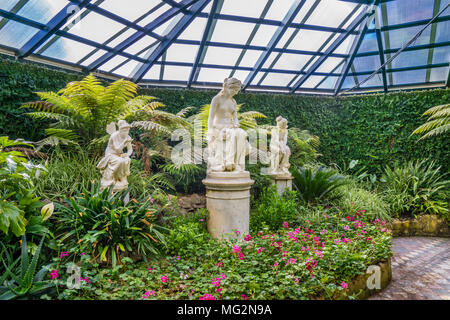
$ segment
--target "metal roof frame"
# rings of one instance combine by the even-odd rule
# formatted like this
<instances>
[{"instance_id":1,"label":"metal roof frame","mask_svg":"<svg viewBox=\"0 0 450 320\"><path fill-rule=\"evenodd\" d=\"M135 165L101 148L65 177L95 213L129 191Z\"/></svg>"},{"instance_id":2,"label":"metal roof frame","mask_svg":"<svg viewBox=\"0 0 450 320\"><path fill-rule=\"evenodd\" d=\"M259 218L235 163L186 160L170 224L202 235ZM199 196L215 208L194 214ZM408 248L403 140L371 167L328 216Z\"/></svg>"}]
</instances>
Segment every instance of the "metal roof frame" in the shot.
<instances>
[{"instance_id":1,"label":"metal roof frame","mask_svg":"<svg viewBox=\"0 0 450 320\"><path fill-rule=\"evenodd\" d=\"M339 94L342 90L345 78L369 75L375 71L360 71L353 63L356 58L378 56L381 65L400 48L391 48L390 31L416 27L428 24L429 20L406 21L398 24L389 24L387 6L397 0L344 1L358 3L340 24L333 27L312 24L308 22L321 0L292 0L291 7L282 20L267 19L267 13L274 4L274 0L268 0L258 18L224 13L220 9L227 0L163 0L136 20L132 21L101 7L102 3L109 0L68 0L67 4L45 24L21 15L21 11L30 0L18 0L9 11L0 9L0 33L11 20L36 29L35 33L20 47L11 47L0 42L0 51L13 55L18 59L33 60L87 72L96 72L112 79L125 78L146 85L150 84L189 87L218 87L219 83L213 82L197 81L201 68L221 70L229 70L229 76L233 76L237 71L245 71L249 74L243 82L243 90L271 90L277 92L332 94ZM438 69L440 76L449 64L434 60L436 48L446 48L450 46L450 39L437 38L439 24L450 21L450 15L444 15L437 18L431 26L429 42L410 46L403 51L428 50L426 64L411 65L400 68L393 68L390 64L378 71L382 80L382 86L367 86L357 88L358 92L382 89L385 92L405 87L432 86L448 86L449 74L441 81L432 81L432 70ZM74 4L83 10L78 19L82 21L91 11L97 13L122 25L120 31L101 43L69 32L73 26L65 24L73 17L70 8ZM211 40L215 30L215 24L219 21L226 21L253 24L250 35L244 44L215 41ZM68 39L92 47L91 51L76 62L69 62L59 58L46 56L46 50L52 47L57 39ZM291 42L302 29L332 33L317 51L289 47ZM216 47L240 50L239 57L231 64L218 64L204 63L209 47ZM173 61L166 61L166 50L173 44L183 44L198 47L193 62ZM381 9L382 27L372 29L367 27L367 21L370 15L369 11L363 11L345 28L361 6L368 6L372 4ZM178 39L179 35L197 18L207 19L205 27L200 40ZM305 55L310 56L300 70L295 70L277 67L277 63L284 54ZM425 70L425 82L406 84L394 84L393 79L396 72ZM164 80L165 66L191 68L186 81ZM251 44L262 25L277 27L266 46ZM270 74L281 74L292 75L292 79L285 86L271 85L263 85L265 78ZM145 36L151 36L156 40L134 55L125 50ZM370 51L358 52L365 35L375 34L376 38L376 49ZM241 66L241 61L249 50L259 51L259 57L252 67ZM338 53L334 50L350 35L356 36L351 49L346 53ZM318 72L319 67L329 58L338 58L343 59L328 72ZM164 5L170 8L153 21L144 26L139 23ZM133 61L139 64L131 74L126 75L115 73L119 68ZM153 65L161 66L159 79L143 79ZM128 30L136 31L131 37L114 46L109 44ZM311 5L299 23L293 21L306 1L311 1ZM123 61L113 67L106 69L101 67L117 55L123 57ZM295 30L282 47L276 46L289 27ZM170 20L171 24L165 35L154 30ZM433 17L437 14L442 6L442 1L434 0ZM305 87L307 80L312 76L319 77L312 87ZM266 61L272 53L276 53L275 58L266 66ZM93 56L100 50L105 50L104 54L93 60ZM330 77L337 78L334 88L330 87ZM209 12L203 10L212 1L212 6ZM252 83L258 74L260 78L256 83ZM87 59L95 61L88 64ZM328 45L328 49L322 50Z\"/></svg>"}]
</instances>

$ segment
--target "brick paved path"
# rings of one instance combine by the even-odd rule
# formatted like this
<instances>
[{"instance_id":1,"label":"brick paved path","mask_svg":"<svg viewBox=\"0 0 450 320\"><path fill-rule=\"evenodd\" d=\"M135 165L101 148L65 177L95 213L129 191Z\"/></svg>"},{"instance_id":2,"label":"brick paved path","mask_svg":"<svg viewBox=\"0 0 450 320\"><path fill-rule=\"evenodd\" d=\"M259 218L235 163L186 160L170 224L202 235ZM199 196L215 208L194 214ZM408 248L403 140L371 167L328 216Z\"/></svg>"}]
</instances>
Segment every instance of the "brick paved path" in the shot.
<instances>
[{"instance_id":1,"label":"brick paved path","mask_svg":"<svg viewBox=\"0 0 450 320\"><path fill-rule=\"evenodd\" d=\"M450 238L422 237L400 237L393 239L393 247L394 255L392 258L392 280L388 287L379 293L369 298L375 300L440 300L450 300Z\"/></svg>"}]
</instances>

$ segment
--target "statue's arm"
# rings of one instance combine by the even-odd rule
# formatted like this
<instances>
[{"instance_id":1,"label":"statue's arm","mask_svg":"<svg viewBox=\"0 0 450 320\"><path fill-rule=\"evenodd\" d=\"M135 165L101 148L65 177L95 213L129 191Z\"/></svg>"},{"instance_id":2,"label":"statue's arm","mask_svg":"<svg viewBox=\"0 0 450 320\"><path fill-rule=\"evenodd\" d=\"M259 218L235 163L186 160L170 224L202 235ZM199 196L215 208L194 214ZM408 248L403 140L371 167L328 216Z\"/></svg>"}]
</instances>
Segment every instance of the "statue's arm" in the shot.
<instances>
[{"instance_id":1,"label":"statue's arm","mask_svg":"<svg viewBox=\"0 0 450 320\"><path fill-rule=\"evenodd\" d=\"M132 140L130 138L127 143L127 156L130 157L132 153L132 142L131 144Z\"/></svg>"},{"instance_id":2,"label":"statue's arm","mask_svg":"<svg viewBox=\"0 0 450 320\"><path fill-rule=\"evenodd\" d=\"M232 117L233 115L233 122L235 127L238 128L239 126L239 124L237 112L237 105L235 101L234 102L235 107L234 109Z\"/></svg>"},{"instance_id":3,"label":"statue's arm","mask_svg":"<svg viewBox=\"0 0 450 320\"><path fill-rule=\"evenodd\" d=\"M217 106L217 101L214 97L213 99L210 106L208 121L208 130L211 129L213 129L214 120L216 112Z\"/></svg>"}]
</instances>

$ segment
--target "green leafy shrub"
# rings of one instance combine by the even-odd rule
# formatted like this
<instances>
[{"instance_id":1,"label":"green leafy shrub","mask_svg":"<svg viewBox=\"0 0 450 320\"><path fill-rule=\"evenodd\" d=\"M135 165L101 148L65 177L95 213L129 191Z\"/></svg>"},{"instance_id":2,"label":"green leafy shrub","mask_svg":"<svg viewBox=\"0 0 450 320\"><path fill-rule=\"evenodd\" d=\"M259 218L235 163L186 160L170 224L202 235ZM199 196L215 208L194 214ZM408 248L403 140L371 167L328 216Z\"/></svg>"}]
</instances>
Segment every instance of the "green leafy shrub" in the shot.
<instances>
[{"instance_id":1,"label":"green leafy shrub","mask_svg":"<svg viewBox=\"0 0 450 320\"><path fill-rule=\"evenodd\" d=\"M10 240L5 240L8 244L12 237L8 236L12 232L17 238L25 233L27 229L31 232L41 233L48 231L43 225L43 218L39 214L39 209L44 205L35 194L32 177L39 176L43 176L46 170L42 165L35 165L27 160L23 153L9 149L19 146L30 146L22 142L12 141L5 137L0 137L0 229Z\"/></svg>"},{"instance_id":2,"label":"green leafy shrub","mask_svg":"<svg viewBox=\"0 0 450 320\"><path fill-rule=\"evenodd\" d=\"M375 192L364 189L354 184L343 186L341 191L342 197L335 203L341 208L342 212L347 213L351 213L362 210L365 210L365 214L373 219L377 218L383 220L390 220L390 212L389 205L384 201L382 196Z\"/></svg>"},{"instance_id":3,"label":"green leafy shrub","mask_svg":"<svg viewBox=\"0 0 450 320\"><path fill-rule=\"evenodd\" d=\"M308 203L319 203L327 199L339 196L341 192L335 192L332 195L332 191L336 191L340 187L348 183L348 179L341 175L339 175L337 171L323 167L319 167L317 170L310 168L299 167L297 168L292 168L291 171L294 178L293 182L296 190L298 191L298 195L301 200Z\"/></svg>"},{"instance_id":4,"label":"green leafy shrub","mask_svg":"<svg viewBox=\"0 0 450 320\"><path fill-rule=\"evenodd\" d=\"M384 182L383 184L386 201L390 206L392 213L396 216L407 215L416 215L425 213L446 215L449 211L448 205L449 195L448 188L450 184L450 180L446 179L447 174L440 174L440 166L436 166L436 161L429 161L425 159L421 161L411 161L402 166L396 165L392 168L386 165L382 178Z\"/></svg>"},{"instance_id":5,"label":"green leafy shrub","mask_svg":"<svg viewBox=\"0 0 450 320\"><path fill-rule=\"evenodd\" d=\"M149 255L158 254L159 250L165 243L164 233L168 230L160 225L160 208L154 203L154 199L150 197L131 199L126 205L123 200L126 190L113 195L111 188L101 191L98 183L92 185L90 190L86 190L82 193L68 199L64 205L58 204L59 212L53 216L56 220L58 237L63 246L75 252L89 252L93 259L102 262L115 265L121 261L122 257L130 255L135 252L146 260Z\"/></svg>"},{"instance_id":6,"label":"green leafy shrub","mask_svg":"<svg viewBox=\"0 0 450 320\"><path fill-rule=\"evenodd\" d=\"M76 195L79 190L89 189L92 182L100 180L101 176L99 171L96 167L99 160L98 158L89 156L86 152L81 149L76 152L69 152L56 148L50 155L47 165L48 174L35 180L37 195L53 200L57 200Z\"/></svg>"},{"instance_id":7,"label":"green leafy shrub","mask_svg":"<svg viewBox=\"0 0 450 320\"><path fill-rule=\"evenodd\" d=\"M19 298L26 299L38 298L52 287L55 285L49 280L43 280L49 270L49 266L42 266L38 272L35 271L39 268L39 262L41 250L45 239L45 234L44 234L31 260L31 262L29 257L26 237L22 235L22 241L21 256L14 261L4 245L2 244L3 248L0 254L0 258L6 271L0 278L0 300L10 300Z\"/></svg>"},{"instance_id":8,"label":"green leafy shrub","mask_svg":"<svg viewBox=\"0 0 450 320\"><path fill-rule=\"evenodd\" d=\"M187 217L179 217L175 221L175 223L171 225L171 229L166 238L168 252L172 254L177 254L182 256L195 255L196 248L211 238L206 229L206 218L205 210L201 210L194 214L190 215Z\"/></svg>"},{"instance_id":9,"label":"green leafy shrub","mask_svg":"<svg viewBox=\"0 0 450 320\"><path fill-rule=\"evenodd\" d=\"M293 221L297 213L297 192L286 190L283 195L279 195L274 185L272 187L264 189L259 199L258 204L255 209L251 211L250 218L250 231L255 232L268 228L268 230L276 231L282 226L284 222L288 222Z\"/></svg>"}]
</instances>

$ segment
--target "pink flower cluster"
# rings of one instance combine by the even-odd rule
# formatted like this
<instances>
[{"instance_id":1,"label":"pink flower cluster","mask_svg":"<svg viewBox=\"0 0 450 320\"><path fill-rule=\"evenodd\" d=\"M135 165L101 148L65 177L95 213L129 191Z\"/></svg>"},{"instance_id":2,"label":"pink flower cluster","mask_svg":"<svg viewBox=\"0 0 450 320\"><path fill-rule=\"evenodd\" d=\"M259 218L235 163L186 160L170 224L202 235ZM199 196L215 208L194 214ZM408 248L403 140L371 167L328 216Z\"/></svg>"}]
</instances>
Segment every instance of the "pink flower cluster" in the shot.
<instances>
[{"instance_id":1,"label":"pink flower cluster","mask_svg":"<svg viewBox=\"0 0 450 320\"><path fill-rule=\"evenodd\" d=\"M64 251L60 253L60 258L61 260L64 256L65 257L69 255L67 251Z\"/></svg>"},{"instance_id":2,"label":"pink flower cluster","mask_svg":"<svg viewBox=\"0 0 450 320\"><path fill-rule=\"evenodd\" d=\"M91 282L89 278L90 277L82 278L84 277L80 277L79 281L83 281L88 283L91 284Z\"/></svg>"},{"instance_id":3,"label":"pink flower cluster","mask_svg":"<svg viewBox=\"0 0 450 320\"><path fill-rule=\"evenodd\" d=\"M50 275L53 280L58 278L58 271L54 269L52 270L51 271Z\"/></svg>"},{"instance_id":4,"label":"pink flower cluster","mask_svg":"<svg viewBox=\"0 0 450 320\"><path fill-rule=\"evenodd\" d=\"M257 253L261 253L265 250L264 247L260 247L257 251Z\"/></svg>"},{"instance_id":5,"label":"pink flower cluster","mask_svg":"<svg viewBox=\"0 0 450 320\"><path fill-rule=\"evenodd\" d=\"M206 293L208 294L206 294L199 298L199 300L216 300L216 298L210 294Z\"/></svg>"},{"instance_id":6,"label":"pink flower cluster","mask_svg":"<svg viewBox=\"0 0 450 320\"><path fill-rule=\"evenodd\" d=\"M168 277L166 276L161 276L160 278L163 283L166 283L168 279Z\"/></svg>"},{"instance_id":7,"label":"pink flower cluster","mask_svg":"<svg viewBox=\"0 0 450 320\"><path fill-rule=\"evenodd\" d=\"M221 281L221 280L225 280L226 278L225 274L221 273L220 278L219 277L211 280L212 281L212 285L215 285L213 286L218 287L220 285Z\"/></svg>"},{"instance_id":8,"label":"pink flower cluster","mask_svg":"<svg viewBox=\"0 0 450 320\"><path fill-rule=\"evenodd\" d=\"M150 296L155 296L155 292L153 290L151 291L146 291L142 297L142 299L146 299Z\"/></svg>"},{"instance_id":9,"label":"pink flower cluster","mask_svg":"<svg viewBox=\"0 0 450 320\"><path fill-rule=\"evenodd\" d=\"M291 258L286 262L286 266L290 264L292 264L296 262L296 259L292 258Z\"/></svg>"},{"instance_id":10,"label":"pink flower cluster","mask_svg":"<svg viewBox=\"0 0 450 320\"><path fill-rule=\"evenodd\" d=\"M242 260L243 260L244 256L242 252L241 251L241 247L237 245L233 246L233 253L238 253L239 259Z\"/></svg>"}]
</instances>

